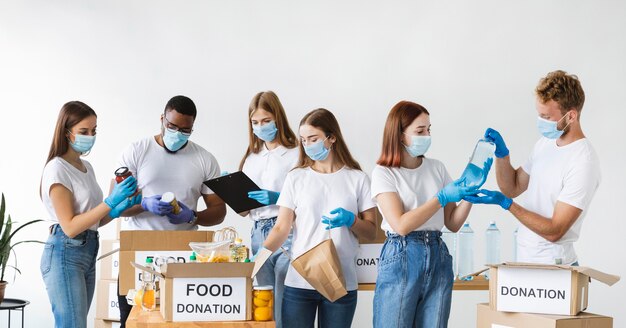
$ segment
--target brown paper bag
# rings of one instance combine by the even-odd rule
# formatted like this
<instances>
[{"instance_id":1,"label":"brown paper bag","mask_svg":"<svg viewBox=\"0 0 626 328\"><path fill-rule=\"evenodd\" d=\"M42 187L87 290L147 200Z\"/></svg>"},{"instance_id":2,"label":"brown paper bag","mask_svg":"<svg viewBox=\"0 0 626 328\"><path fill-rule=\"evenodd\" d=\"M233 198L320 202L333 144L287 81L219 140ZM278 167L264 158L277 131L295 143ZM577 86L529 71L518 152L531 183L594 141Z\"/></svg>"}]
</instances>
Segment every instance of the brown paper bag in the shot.
<instances>
[{"instance_id":1,"label":"brown paper bag","mask_svg":"<svg viewBox=\"0 0 626 328\"><path fill-rule=\"evenodd\" d=\"M301 276L321 294L329 300L333 302L347 294L345 278L344 278L340 261L334 244L332 239L327 239L292 261L291 264Z\"/></svg>"}]
</instances>

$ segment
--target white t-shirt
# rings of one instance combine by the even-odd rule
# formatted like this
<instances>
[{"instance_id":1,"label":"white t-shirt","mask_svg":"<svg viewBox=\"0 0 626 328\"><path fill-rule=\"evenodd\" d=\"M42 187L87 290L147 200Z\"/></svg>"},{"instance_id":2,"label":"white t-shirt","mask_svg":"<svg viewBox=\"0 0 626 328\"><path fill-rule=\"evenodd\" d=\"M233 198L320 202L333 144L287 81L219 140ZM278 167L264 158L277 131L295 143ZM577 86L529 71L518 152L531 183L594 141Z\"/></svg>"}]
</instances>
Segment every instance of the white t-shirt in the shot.
<instances>
[{"instance_id":1,"label":"white t-shirt","mask_svg":"<svg viewBox=\"0 0 626 328\"><path fill-rule=\"evenodd\" d=\"M588 139L584 138L562 147L557 146L556 141L542 137L536 144L528 160L521 168L530 176L528 188L525 193L525 200L521 203L523 207L546 218L552 218L556 202L560 201L582 210L581 214L574 224L559 241L553 243L545 239L524 226L520 225L517 238L517 260L523 262L554 264L560 262L564 264L572 264L578 260L573 246L574 242L578 240L586 211L600 183L600 168L597 154Z\"/></svg>"},{"instance_id":2,"label":"white t-shirt","mask_svg":"<svg viewBox=\"0 0 626 328\"><path fill-rule=\"evenodd\" d=\"M344 167L336 172L327 174L317 172L310 168L297 168L288 173L280 196L277 205L289 208L295 211L295 219L293 227L292 258L296 258L328 238L329 232L321 221L323 215L328 215L331 210L341 207L357 215L375 206L371 199L369 178L364 172ZM358 239L348 227L343 227L331 229L331 237L336 247L346 282L347 291L357 290L356 262L359 245ZM285 280L285 285L296 288L309 289L315 289L290 265Z\"/></svg>"},{"instance_id":3,"label":"white t-shirt","mask_svg":"<svg viewBox=\"0 0 626 328\"><path fill-rule=\"evenodd\" d=\"M264 146L259 153L251 153L246 159L243 166L242 171L251 178L253 182L262 189L279 192L281 191L287 174L297 163L300 150L296 147L291 149L281 146L270 151ZM252 220L266 219L278 216L279 205L270 205L251 210L249 216Z\"/></svg>"},{"instance_id":4,"label":"white t-shirt","mask_svg":"<svg viewBox=\"0 0 626 328\"><path fill-rule=\"evenodd\" d=\"M428 158L423 158L422 164L418 167L414 169L410 169L401 167L388 167L377 165L374 169L372 175L372 197L375 201L376 196L382 193L389 192L396 192L400 198L403 205L403 210L405 213L418 207L435 197L440 190L452 180L443 163L437 160ZM414 231L440 231L444 225L444 213L443 208L435 213L429 220ZM395 233L383 213L383 220L381 225L381 229L388 232Z\"/></svg>"},{"instance_id":5,"label":"white t-shirt","mask_svg":"<svg viewBox=\"0 0 626 328\"><path fill-rule=\"evenodd\" d=\"M156 142L155 138L152 136L133 143L122 153L118 166L126 166L136 178L144 197L156 195L161 195L166 192L173 192L177 200L183 203L191 209L196 211L198 200L202 194L214 194L203 182L220 175L220 168L214 156L203 148L189 140L186 146L175 153L169 153ZM145 211L129 219L127 230L197 230L197 226L188 224L171 224L166 216L159 216L147 211Z\"/></svg>"},{"instance_id":6,"label":"white t-shirt","mask_svg":"<svg viewBox=\"0 0 626 328\"><path fill-rule=\"evenodd\" d=\"M84 213L98 206L103 200L103 194L101 189L96 180L93 168L89 162L81 159L86 169L86 173L81 171L60 157L55 157L44 167L41 184L41 194L43 203L50 217L50 221L59 222L57 215L50 197L50 190L53 184L61 184L71 192L73 196L73 209L75 215ZM98 230L99 222L88 228L91 230Z\"/></svg>"}]
</instances>

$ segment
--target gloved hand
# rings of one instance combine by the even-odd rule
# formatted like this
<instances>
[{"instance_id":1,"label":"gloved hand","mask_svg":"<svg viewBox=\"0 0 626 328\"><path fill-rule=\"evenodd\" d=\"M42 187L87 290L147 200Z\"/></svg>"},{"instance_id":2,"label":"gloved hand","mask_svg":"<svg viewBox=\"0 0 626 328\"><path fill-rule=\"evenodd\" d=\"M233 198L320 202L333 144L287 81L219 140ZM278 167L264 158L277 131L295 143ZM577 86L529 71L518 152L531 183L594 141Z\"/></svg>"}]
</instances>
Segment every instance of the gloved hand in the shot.
<instances>
[{"instance_id":1,"label":"gloved hand","mask_svg":"<svg viewBox=\"0 0 626 328\"><path fill-rule=\"evenodd\" d=\"M248 197L255 200L260 203L265 205L269 205L276 204L277 201L279 197L280 193L263 189L260 189L262 190L248 192Z\"/></svg>"},{"instance_id":2,"label":"gloved hand","mask_svg":"<svg viewBox=\"0 0 626 328\"><path fill-rule=\"evenodd\" d=\"M270 250L268 250L268 249L263 246L256 252L258 253L253 254L251 258L249 260L253 263L257 256L258 255L265 251L265 252Z\"/></svg>"},{"instance_id":3,"label":"gloved hand","mask_svg":"<svg viewBox=\"0 0 626 328\"><path fill-rule=\"evenodd\" d=\"M493 142L496 146L495 155L497 158L501 158L505 157L509 155L509 151L500 133L492 128L488 128L485 132L484 137L486 139Z\"/></svg>"},{"instance_id":4,"label":"gloved hand","mask_svg":"<svg viewBox=\"0 0 626 328\"><path fill-rule=\"evenodd\" d=\"M128 177L120 183L115 184L111 193L104 201L112 210L119 204L126 199L131 196L135 193L137 187L137 183L136 179L132 176Z\"/></svg>"},{"instance_id":5,"label":"gloved hand","mask_svg":"<svg viewBox=\"0 0 626 328\"><path fill-rule=\"evenodd\" d=\"M464 198L463 197L475 194L478 187L477 186L471 187L465 187L464 184L465 178L462 178L452 182L447 185L437 193L436 197L437 197L442 207L444 207L450 202L457 202Z\"/></svg>"},{"instance_id":6,"label":"gloved hand","mask_svg":"<svg viewBox=\"0 0 626 328\"><path fill-rule=\"evenodd\" d=\"M470 203L477 204L495 204L500 205L503 209L508 210L512 203L512 199L506 196L498 191L492 191L484 189L481 189L476 191L475 195L469 195L462 198ZM478 194L483 194L486 196L478 196Z\"/></svg>"},{"instance_id":7,"label":"gloved hand","mask_svg":"<svg viewBox=\"0 0 626 328\"><path fill-rule=\"evenodd\" d=\"M161 195L156 195L148 197L144 197L141 203L143 209L157 215L162 216L170 213L173 209L172 205L169 203L161 201Z\"/></svg>"},{"instance_id":8,"label":"gloved hand","mask_svg":"<svg viewBox=\"0 0 626 328\"><path fill-rule=\"evenodd\" d=\"M121 214L123 212L134 205L141 204L142 198L142 194L140 193L132 197L124 199L124 200L109 212L109 217L113 219L118 218Z\"/></svg>"},{"instance_id":9,"label":"gloved hand","mask_svg":"<svg viewBox=\"0 0 626 328\"><path fill-rule=\"evenodd\" d=\"M322 216L322 223L327 224L326 230L343 226L347 226L349 229L355 222L355 214L340 207L330 211L330 214L336 214L331 217L326 216Z\"/></svg>"},{"instance_id":10,"label":"gloved hand","mask_svg":"<svg viewBox=\"0 0 626 328\"><path fill-rule=\"evenodd\" d=\"M221 176L225 176L229 174L229 172L227 171L221 171L220 176L221 178Z\"/></svg>"},{"instance_id":11,"label":"gloved hand","mask_svg":"<svg viewBox=\"0 0 626 328\"><path fill-rule=\"evenodd\" d=\"M195 215L194 211L189 208L183 203L179 201L178 200L178 204L181 210L178 214L174 214L173 212L170 212L166 214L168 218L170 223L175 224L189 223L194 219Z\"/></svg>"}]
</instances>

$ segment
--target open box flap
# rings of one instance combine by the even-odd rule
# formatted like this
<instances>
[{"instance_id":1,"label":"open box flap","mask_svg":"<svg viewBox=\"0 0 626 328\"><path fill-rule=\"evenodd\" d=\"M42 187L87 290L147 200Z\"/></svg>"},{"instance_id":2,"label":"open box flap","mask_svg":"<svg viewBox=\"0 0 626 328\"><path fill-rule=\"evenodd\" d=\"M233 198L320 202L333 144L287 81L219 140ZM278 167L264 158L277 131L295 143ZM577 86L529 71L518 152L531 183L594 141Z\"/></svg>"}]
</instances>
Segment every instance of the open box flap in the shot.
<instances>
[{"instance_id":1,"label":"open box flap","mask_svg":"<svg viewBox=\"0 0 626 328\"><path fill-rule=\"evenodd\" d=\"M620 280L620 276L605 273L595 269L587 267L579 266L557 265L540 264L534 263L510 262L505 263L488 265L489 267L500 268L504 267L513 268L538 269L549 270L567 270L581 273L586 275L594 279L610 286L614 285L614 284Z\"/></svg>"}]
</instances>

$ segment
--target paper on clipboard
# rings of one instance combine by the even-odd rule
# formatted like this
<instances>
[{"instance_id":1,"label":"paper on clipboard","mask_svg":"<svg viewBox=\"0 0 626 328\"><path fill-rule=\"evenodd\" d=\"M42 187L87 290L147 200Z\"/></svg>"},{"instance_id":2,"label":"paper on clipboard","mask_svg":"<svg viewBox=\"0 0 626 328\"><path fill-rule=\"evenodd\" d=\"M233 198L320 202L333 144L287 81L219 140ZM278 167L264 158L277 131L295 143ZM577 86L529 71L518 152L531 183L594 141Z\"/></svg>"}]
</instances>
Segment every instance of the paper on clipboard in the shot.
<instances>
[{"instance_id":1,"label":"paper on clipboard","mask_svg":"<svg viewBox=\"0 0 626 328\"><path fill-rule=\"evenodd\" d=\"M261 190L246 174L240 171L239 171L203 182L208 187L231 207L235 212L239 213L265 206L264 204L260 203L255 200L248 197L248 192L252 191Z\"/></svg>"}]
</instances>

